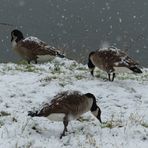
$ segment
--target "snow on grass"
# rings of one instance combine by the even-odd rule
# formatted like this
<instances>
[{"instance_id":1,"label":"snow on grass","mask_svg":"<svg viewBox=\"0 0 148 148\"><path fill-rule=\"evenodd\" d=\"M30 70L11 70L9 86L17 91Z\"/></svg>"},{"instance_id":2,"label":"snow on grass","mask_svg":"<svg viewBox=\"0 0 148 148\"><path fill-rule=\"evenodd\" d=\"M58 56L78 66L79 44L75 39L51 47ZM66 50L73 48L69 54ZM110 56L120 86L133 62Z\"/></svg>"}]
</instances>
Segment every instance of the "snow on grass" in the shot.
<instances>
[{"instance_id":1,"label":"snow on grass","mask_svg":"<svg viewBox=\"0 0 148 148\"><path fill-rule=\"evenodd\" d=\"M83 65L71 60L55 58L53 61L45 64L32 65L24 64L15 64L11 63L5 64L0 64L0 139L0 148L16 148L20 147L31 148L51 148L49 147L58 148L64 147L69 148L83 147L88 148L92 147L99 148L134 148L132 147L141 148L146 148L148 144L148 70L143 68L143 74L138 75L130 74L121 74L117 76L114 82L105 81L102 79L107 77L104 72L97 70L95 72L95 77L91 77L86 65ZM102 119L103 123L101 124L89 113L84 114L79 120L76 120L69 123L67 136L60 139L60 135L63 130L63 123L50 121L45 118L31 118L27 116L27 112L31 110L38 109L45 101L49 100L60 91L64 91L67 90L77 90L83 93L91 92L97 97L98 104L102 111Z\"/></svg>"}]
</instances>

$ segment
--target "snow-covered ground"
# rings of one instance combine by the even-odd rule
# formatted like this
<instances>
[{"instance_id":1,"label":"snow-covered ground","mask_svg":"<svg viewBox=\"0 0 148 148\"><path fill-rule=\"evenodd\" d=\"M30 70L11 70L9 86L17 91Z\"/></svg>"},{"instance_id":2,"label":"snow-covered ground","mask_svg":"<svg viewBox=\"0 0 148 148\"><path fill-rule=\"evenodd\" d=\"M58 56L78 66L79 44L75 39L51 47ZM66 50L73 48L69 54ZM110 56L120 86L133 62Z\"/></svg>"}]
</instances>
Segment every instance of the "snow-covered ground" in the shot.
<instances>
[{"instance_id":1,"label":"snow-covered ground","mask_svg":"<svg viewBox=\"0 0 148 148\"><path fill-rule=\"evenodd\" d=\"M134 74L123 74L117 75L114 82L104 81L106 74L98 70L95 71L95 77L91 77L86 65L79 64L74 61L57 58L48 63L35 65L19 64L7 63L9 64L0 64L0 148L19 148L17 147L26 148L59 148L63 147L70 148L77 148L81 147L86 148L146 148L148 147L148 69L143 69L143 74L136 75ZM77 90L83 93L91 92L98 98L98 104L102 111L102 118L103 124L101 125L89 112L85 114L78 120L70 122L68 129L69 131L66 136L60 139L60 134L63 130L63 123L50 121L45 118L31 118L27 116L27 112L39 107L42 103L50 99L59 92L66 90Z\"/></svg>"}]
</instances>

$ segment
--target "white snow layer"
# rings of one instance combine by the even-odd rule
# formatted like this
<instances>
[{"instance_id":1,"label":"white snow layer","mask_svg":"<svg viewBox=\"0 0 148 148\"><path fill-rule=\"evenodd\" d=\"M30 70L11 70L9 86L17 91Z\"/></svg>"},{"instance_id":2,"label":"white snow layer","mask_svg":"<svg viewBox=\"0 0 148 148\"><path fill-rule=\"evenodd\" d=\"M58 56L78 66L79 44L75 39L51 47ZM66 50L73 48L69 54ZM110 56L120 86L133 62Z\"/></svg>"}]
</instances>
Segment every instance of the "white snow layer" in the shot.
<instances>
[{"instance_id":1,"label":"white snow layer","mask_svg":"<svg viewBox=\"0 0 148 148\"><path fill-rule=\"evenodd\" d=\"M106 73L96 69L95 73L96 77L91 77L86 65L79 64L74 61L56 58L49 63L36 65L14 64L10 63L6 64L0 64L0 148L18 148L16 147L25 148L60 148L64 147L69 148L80 148L78 147L90 148L147 148L148 144L148 70L143 68L143 74L136 75L134 74L121 74L117 76L114 82L105 81L102 79L106 77ZM88 112L81 117L79 121L75 120L69 123L68 130L65 137L59 139L60 135L63 130L63 122L54 122L43 117L37 118L32 118L27 116L28 111L37 109L41 106L43 102L50 101L54 95L61 91L65 91L67 90L77 90L83 93L89 92L94 94L102 111L102 124Z\"/></svg>"},{"instance_id":2,"label":"white snow layer","mask_svg":"<svg viewBox=\"0 0 148 148\"><path fill-rule=\"evenodd\" d=\"M35 42L39 44L44 42L42 41L36 37L31 36L26 38L22 41L27 42L25 41Z\"/></svg>"}]
</instances>

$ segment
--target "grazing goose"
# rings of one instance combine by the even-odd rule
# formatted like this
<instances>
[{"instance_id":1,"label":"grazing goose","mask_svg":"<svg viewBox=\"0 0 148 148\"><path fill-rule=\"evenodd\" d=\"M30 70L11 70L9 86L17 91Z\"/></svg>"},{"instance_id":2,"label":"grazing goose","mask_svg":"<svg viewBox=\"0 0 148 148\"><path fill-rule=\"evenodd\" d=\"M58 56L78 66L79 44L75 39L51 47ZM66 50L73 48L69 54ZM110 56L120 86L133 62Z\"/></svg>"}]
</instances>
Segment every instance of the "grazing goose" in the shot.
<instances>
[{"instance_id":1,"label":"grazing goose","mask_svg":"<svg viewBox=\"0 0 148 148\"><path fill-rule=\"evenodd\" d=\"M131 71L135 73L142 73L141 69L139 68L139 64L130 57L124 52L119 49L112 47L108 47L110 48L105 48L94 51L89 54L88 65L89 68L92 75L94 75L94 70L96 66L102 70L107 72L109 81L113 81L115 77L115 73L118 72L124 72ZM111 77L111 73L112 75L112 80Z\"/></svg>"},{"instance_id":2,"label":"grazing goose","mask_svg":"<svg viewBox=\"0 0 148 148\"><path fill-rule=\"evenodd\" d=\"M90 111L101 123L101 111L99 107L98 107L96 103L96 99L94 95L90 93L82 94L80 92L76 91L68 92L70 91L66 91L60 93L53 98L50 103L46 103L41 109L41 110L33 112L31 111L28 112L28 115L32 117L36 116L41 117L46 117L51 120L56 121L63 121L64 127L63 133L61 134L60 138L65 135L65 133L67 130L68 122L75 119L79 118L82 114L87 112Z\"/></svg>"},{"instance_id":3,"label":"grazing goose","mask_svg":"<svg viewBox=\"0 0 148 148\"><path fill-rule=\"evenodd\" d=\"M31 37L24 38L24 37L21 31L17 30L13 30L11 33L11 41L13 50L17 52L23 59L27 60L27 61L29 65L31 61L34 61L36 64L38 59L41 60L46 61L50 59L52 55L53 56L58 56L62 58L65 56L59 53L61 52L55 48L50 46L44 42L35 37L29 36Z\"/></svg>"}]
</instances>

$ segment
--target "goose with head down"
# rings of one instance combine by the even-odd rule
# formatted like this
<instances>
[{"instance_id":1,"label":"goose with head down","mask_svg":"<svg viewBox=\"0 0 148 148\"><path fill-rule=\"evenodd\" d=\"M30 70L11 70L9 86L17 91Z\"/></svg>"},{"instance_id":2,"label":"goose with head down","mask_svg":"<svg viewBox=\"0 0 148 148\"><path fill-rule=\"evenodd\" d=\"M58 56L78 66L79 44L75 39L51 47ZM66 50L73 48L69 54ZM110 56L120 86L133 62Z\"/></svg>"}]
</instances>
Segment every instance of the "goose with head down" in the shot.
<instances>
[{"instance_id":1,"label":"goose with head down","mask_svg":"<svg viewBox=\"0 0 148 148\"><path fill-rule=\"evenodd\" d=\"M124 52L119 49L111 47L107 48L103 48L96 51L94 51L89 54L88 63L88 68L90 69L91 75L94 75L94 70L96 66L102 70L107 72L109 81L113 81L115 77L115 73L122 72L127 72L131 71L135 73L142 73L142 71L139 67L139 64L137 62L127 55L128 54ZM111 79L111 75L112 73L112 77Z\"/></svg>"},{"instance_id":2,"label":"goose with head down","mask_svg":"<svg viewBox=\"0 0 148 148\"><path fill-rule=\"evenodd\" d=\"M51 104L47 103L39 110L34 112L30 111L29 111L28 115L32 117L36 117L34 116L41 117L46 117L51 120L56 121L63 121L64 127L63 133L62 133L60 138L65 135L65 133L67 130L68 122L75 119L79 118L80 116L81 115L89 111L101 122L101 111L99 107L96 103L96 99L94 95L90 93L82 94L80 92L76 91L68 92L70 91L66 91L60 93L53 98L50 103Z\"/></svg>"}]
</instances>

